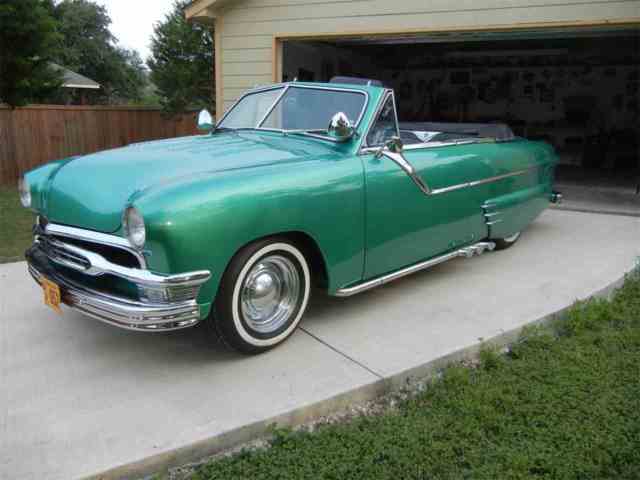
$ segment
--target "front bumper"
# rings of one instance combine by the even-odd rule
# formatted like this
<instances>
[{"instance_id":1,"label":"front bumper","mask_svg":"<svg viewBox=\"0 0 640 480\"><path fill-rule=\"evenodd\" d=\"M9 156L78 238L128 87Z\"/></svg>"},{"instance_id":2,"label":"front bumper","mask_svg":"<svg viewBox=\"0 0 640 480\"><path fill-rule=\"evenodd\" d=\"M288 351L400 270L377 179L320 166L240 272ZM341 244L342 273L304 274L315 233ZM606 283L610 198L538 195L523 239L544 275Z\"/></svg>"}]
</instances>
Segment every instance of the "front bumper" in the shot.
<instances>
[{"instance_id":1,"label":"front bumper","mask_svg":"<svg viewBox=\"0 0 640 480\"><path fill-rule=\"evenodd\" d=\"M161 302L139 301L112 295L90 289L63 275L54 266L54 262L65 266L59 259L55 262L49 257L40 243L36 242L26 253L29 271L37 283L41 284L43 276L60 286L62 303L86 315L115 326L130 330L153 332L175 330L193 326L200 321L200 310L195 298L177 301ZM145 270L126 269L127 280L138 286L164 288L168 285L175 289L187 288L202 284L210 277L209 272L201 272L172 276L159 276ZM95 262L101 259L89 256ZM94 264L92 273L96 273Z\"/></svg>"}]
</instances>

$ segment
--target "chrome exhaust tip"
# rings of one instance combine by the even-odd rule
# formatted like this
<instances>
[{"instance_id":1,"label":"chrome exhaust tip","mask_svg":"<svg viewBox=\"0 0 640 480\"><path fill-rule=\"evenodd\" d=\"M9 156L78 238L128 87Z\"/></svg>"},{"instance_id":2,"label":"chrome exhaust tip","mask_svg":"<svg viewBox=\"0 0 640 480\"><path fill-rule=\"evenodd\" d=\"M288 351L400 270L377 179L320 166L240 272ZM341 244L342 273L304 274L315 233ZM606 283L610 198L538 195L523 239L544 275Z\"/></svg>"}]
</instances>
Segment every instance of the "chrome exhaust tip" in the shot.
<instances>
[{"instance_id":1,"label":"chrome exhaust tip","mask_svg":"<svg viewBox=\"0 0 640 480\"><path fill-rule=\"evenodd\" d=\"M561 204L563 200L563 196L560 192L556 192L554 191L551 195L550 199L551 203L556 204Z\"/></svg>"},{"instance_id":2,"label":"chrome exhaust tip","mask_svg":"<svg viewBox=\"0 0 640 480\"><path fill-rule=\"evenodd\" d=\"M479 256L483 254L487 251L493 251L497 245L493 242L480 242L473 245L463 248L458 251L458 256L466 258L471 258L475 256Z\"/></svg>"}]
</instances>

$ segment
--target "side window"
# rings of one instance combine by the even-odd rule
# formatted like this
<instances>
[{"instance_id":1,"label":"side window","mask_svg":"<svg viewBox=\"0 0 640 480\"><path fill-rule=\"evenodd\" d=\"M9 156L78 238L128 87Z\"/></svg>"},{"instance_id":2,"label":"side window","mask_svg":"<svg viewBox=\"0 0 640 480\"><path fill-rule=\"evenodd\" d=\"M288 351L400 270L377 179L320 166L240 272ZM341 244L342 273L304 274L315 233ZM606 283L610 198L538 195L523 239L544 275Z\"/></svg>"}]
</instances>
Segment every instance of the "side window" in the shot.
<instances>
[{"instance_id":1,"label":"side window","mask_svg":"<svg viewBox=\"0 0 640 480\"><path fill-rule=\"evenodd\" d=\"M398 136L398 128L393 97L393 95L388 95L385 101L385 103L368 135L366 139L366 145L369 147L377 147L383 145L394 136Z\"/></svg>"}]
</instances>

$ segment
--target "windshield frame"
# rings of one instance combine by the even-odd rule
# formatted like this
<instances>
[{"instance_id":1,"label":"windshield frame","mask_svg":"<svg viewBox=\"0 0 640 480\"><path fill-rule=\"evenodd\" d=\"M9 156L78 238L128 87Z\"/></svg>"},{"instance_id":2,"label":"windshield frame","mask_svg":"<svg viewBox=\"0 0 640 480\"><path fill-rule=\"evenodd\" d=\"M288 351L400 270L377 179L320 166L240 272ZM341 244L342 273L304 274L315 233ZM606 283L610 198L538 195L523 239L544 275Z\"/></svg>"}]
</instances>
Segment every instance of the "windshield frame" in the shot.
<instances>
[{"instance_id":1,"label":"windshield frame","mask_svg":"<svg viewBox=\"0 0 640 480\"><path fill-rule=\"evenodd\" d=\"M333 138L318 132L320 130L292 129L281 129L262 127L262 126L290 88L299 88L315 90L323 90L339 92L348 92L363 95L365 99L357 120L354 125L354 129L358 128L362 121L369 105L369 95L366 90L299 84L283 83L250 90L245 93L235 101L233 105L228 109L217 123L215 128L228 128L232 130L255 130L277 132L286 134L291 133L298 133L326 140L337 141ZM237 128L221 127L225 119L236 107L243 99L247 96L278 89L282 89L282 91L266 111L255 127L241 127Z\"/></svg>"},{"instance_id":2,"label":"windshield frame","mask_svg":"<svg viewBox=\"0 0 640 480\"><path fill-rule=\"evenodd\" d=\"M364 134L361 148L364 150L376 150L380 148L380 146L372 146L368 145L367 139L371 131L377 122L386 102L387 102L390 96L393 102L393 106L396 128L396 135L401 136L400 122L399 121L395 93L393 89L388 88L384 90L383 94L380 96L380 100L370 122L369 126Z\"/></svg>"}]
</instances>

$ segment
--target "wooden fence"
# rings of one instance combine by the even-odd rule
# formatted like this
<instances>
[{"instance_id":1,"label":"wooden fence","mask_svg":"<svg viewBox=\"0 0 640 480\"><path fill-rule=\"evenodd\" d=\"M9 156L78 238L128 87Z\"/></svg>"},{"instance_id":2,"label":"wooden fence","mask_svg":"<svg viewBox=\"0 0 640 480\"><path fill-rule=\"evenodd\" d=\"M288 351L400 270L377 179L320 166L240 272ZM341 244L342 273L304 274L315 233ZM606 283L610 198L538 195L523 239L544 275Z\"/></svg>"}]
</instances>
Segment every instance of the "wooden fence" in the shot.
<instances>
[{"instance_id":1,"label":"wooden fence","mask_svg":"<svg viewBox=\"0 0 640 480\"><path fill-rule=\"evenodd\" d=\"M5 106L0 106L0 184L15 183L21 174L37 166L53 160L69 157L127 145L136 142L196 134L196 112L188 112L169 119L159 109L142 107L91 106L66 106L44 105L31 106L12 110Z\"/></svg>"}]
</instances>

